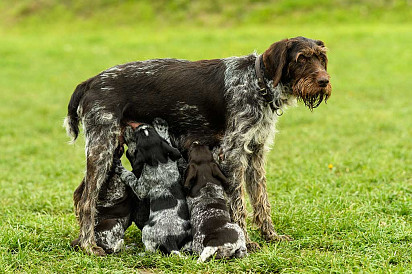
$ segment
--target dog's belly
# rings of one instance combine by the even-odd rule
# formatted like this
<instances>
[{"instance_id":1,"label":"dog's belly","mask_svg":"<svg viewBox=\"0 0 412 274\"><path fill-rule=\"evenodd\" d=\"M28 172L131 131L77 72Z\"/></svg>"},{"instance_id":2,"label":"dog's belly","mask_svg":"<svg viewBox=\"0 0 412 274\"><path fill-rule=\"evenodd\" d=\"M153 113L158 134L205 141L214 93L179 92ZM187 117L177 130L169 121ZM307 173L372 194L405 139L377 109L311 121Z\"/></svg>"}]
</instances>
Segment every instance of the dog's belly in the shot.
<instances>
[{"instance_id":1,"label":"dog's belly","mask_svg":"<svg viewBox=\"0 0 412 274\"><path fill-rule=\"evenodd\" d=\"M154 118L158 117L166 120L169 126L169 133L174 140L178 140L178 145L180 149L188 147L193 141L201 141L201 142L211 146L215 146L219 144L223 137L225 125L225 118L223 114L216 114L221 116L219 117L214 117L211 112L213 112L213 105L208 110L203 106L199 106L195 104L189 104L184 101L178 101L174 102L168 102L166 107L158 105L158 102L147 103L145 108L137 108L132 104L127 105L123 114L123 121L135 121L139 122L152 123Z\"/></svg>"}]
</instances>

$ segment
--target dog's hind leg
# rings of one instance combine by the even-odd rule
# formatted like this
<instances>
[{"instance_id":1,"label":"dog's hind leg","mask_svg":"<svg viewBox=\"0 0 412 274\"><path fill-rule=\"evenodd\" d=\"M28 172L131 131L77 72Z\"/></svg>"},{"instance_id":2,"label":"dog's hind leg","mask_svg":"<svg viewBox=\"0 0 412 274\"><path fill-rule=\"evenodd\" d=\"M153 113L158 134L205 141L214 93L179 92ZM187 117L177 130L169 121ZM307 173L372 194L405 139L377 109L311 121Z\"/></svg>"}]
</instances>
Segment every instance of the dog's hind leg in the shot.
<instances>
[{"instance_id":1,"label":"dog's hind leg","mask_svg":"<svg viewBox=\"0 0 412 274\"><path fill-rule=\"evenodd\" d=\"M78 209L80 200L81 200L85 185L85 180L84 177L82 181L80 184L76 189L74 192L73 196L74 208L75 215L78 222L80 222L78 213L79 211ZM79 245L80 239L78 236L78 238L72 241L71 244L72 247L78 247Z\"/></svg>"},{"instance_id":2,"label":"dog's hind leg","mask_svg":"<svg viewBox=\"0 0 412 274\"><path fill-rule=\"evenodd\" d=\"M76 218L79 222L78 211L78 205L82 197L82 194L84 190L85 184L85 179L83 178L82 182L80 184L76 189L74 192L73 196L74 208L75 213L76 217Z\"/></svg>"},{"instance_id":3,"label":"dog's hind leg","mask_svg":"<svg viewBox=\"0 0 412 274\"><path fill-rule=\"evenodd\" d=\"M265 159L263 146L256 150L253 154L250 155L250 164L247 169L246 176L246 187L253 209L253 222L258 225L261 231L262 236L264 237L266 241L281 240L292 240L292 238L286 235L278 235L275 231L271 217L271 211L270 204L268 199L265 166Z\"/></svg>"},{"instance_id":4,"label":"dog's hind leg","mask_svg":"<svg viewBox=\"0 0 412 274\"><path fill-rule=\"evenodd\" d=\"M84 130L86 141L86 162L87 166L85 180L85 185L81 200L78 205L78 213L80 225L80 245L83 250L90 254L101 255L105 255L104 250L96 245L94 232L96 213L96 204L99 192L102 185L107 180L107 175L112 165L114 152L119 143L118 138L120 134L120 126L117 120L113 118L113 114L102 112L97 108L94 110L89 111L83 120Z\"/></svg>"}]
</instances>

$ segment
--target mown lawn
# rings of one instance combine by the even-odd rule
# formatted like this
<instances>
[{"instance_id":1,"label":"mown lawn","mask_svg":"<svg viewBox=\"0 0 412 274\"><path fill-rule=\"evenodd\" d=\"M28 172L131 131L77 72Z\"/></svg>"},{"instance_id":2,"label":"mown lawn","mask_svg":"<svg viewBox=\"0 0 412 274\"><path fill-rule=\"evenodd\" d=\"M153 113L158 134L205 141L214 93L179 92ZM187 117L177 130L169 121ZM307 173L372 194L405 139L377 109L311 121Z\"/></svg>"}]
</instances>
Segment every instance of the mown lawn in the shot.
<instances>
[{"instance_id":1,"label":"mown lawn","mask_svg":"<svg viewBox=\"0 0 412 274\"><path fill-rule=\"evenodd\" d=\"M1 28L0 34L0 272L97 272L102 273L147 271L160 272L371 272L410 272L412 268L412 66L412 25L371 23L362 25L357 24L253 25L221 28L213 27L130 26L102 28L78 23L39 27ZM70 248L69 242L77 236L78 228L72 209L72 193L82 179L85 163L82 137L74 146L69 146L62 124L70 95L78 83L113 65L130 61L162 57L173 57L195 60L248 54L256 50L260 53L274 41L300 35L323 40L329 48L329 70L334 91L328 103L311 112L302 105L288 110L280 119L275 145L268 158L267 172L273 219L278 232L291 235L296 241L285 243L265 243L251 223L250 232L253 239L262 245L262 249L242 260L214 261L198 265L195 258L163 257L157 254L144 257L138 256L143 250L139 231L133 227L128 231L126 242L138 245L122 253L101 258L85 255Z\"/></svg>"}]
</instances>

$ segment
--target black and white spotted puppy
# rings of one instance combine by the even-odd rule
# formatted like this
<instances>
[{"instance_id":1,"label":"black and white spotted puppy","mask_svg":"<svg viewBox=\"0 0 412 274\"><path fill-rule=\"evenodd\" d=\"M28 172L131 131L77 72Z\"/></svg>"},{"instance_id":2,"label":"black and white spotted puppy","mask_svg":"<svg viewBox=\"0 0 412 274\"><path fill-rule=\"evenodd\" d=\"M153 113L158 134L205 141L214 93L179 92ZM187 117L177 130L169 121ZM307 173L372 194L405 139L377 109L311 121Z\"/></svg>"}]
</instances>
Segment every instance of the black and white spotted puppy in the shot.
<instances>
[{"instance_id":1,"label":"black and white spotted puppy","mask_svg":"<svg viewBox=\"0 0 412 274\"><path fill-rule=\"evenodd\" d=\"M188 210L181 183L181 179L176 162L181 156L179 151L175 148L171 146L168 131L167 123L163 120L157 118L153 123L153 127L147 124L140 125L135 129L127 127L124 134L125 141L128 145L127 156L132 165L134 174L142 174L137 178L132 174L122 173L126 176L124 179L134 191L139 199L149 198L150 204L150 210L149 219L144 226L142 230L142 240L145 246L146 251L154 252L158 249L165 254L178 253L183 248L187 248L191 241L191 234Z\"/></svg>"},{"instance_id":2,"label":"black and white spotted puppy","mask_svg":"<svg viewBox=\"0 0 412 274\"><path fill-rule=\"evenodd\" d=\"M186 171L186 176L184 186L188 191L187 202L190 211L193 238L192 247L192 251L200 255L198 261L203 262L215 255L216 258L235 257L239 258L247 256L247 251L245 237L241 228L236 224L231 222L224 190L227 186L227 180L213 159L212 153L207 146L194 143L191 147L189 153L189 164Z\"/></svg>"}]
</instances>

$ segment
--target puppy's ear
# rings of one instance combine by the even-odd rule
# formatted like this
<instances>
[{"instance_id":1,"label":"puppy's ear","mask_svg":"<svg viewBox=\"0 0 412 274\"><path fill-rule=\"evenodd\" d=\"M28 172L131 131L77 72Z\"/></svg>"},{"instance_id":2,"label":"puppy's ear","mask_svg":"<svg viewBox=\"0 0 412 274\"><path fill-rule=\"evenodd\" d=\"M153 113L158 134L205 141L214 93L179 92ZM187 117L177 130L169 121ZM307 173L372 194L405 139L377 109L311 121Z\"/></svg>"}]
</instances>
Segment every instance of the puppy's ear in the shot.
<instances>
[{"instance_id":1,"label":"puppy's ear","mask_svg":"<svg viewBox=\"0 0 412 274\"><path fill-rule=\"evenodd\" d=\"M229 187L229 184L227 179L222 172L216 163L211 163L210 165L212 172L213 177L214 177L220 181L222 185L225 190Z\"/></svg>"},{"instance_id":2,"label":"puppy's ear","mask_svg":"<svg viewBox=\"0 0 412 274\"><path fill-rule=\"evenodd\" d=\"M289 45L288 39L284 39L271 45L263 54L263 62L268 75L270 77L273 79L273 87L276 87L281 80L283 68L286 66L287 58L287 52Z\"/></svg>"},{"instance_id":3,"label":"puppy's ear","mask_svg":"<svg viewBox=\"0 0 412 274\"><path fill-rule=\"evenodd\" d=\"M197 169L195 165L191 164L190 163L185 172L185 179L183 187L187 190L190 190L197 176Z\"/></svg>"},{"instance_id":4,"label":"puppy's ear","mask_svg":"<svg viewBox=\"0 0 412 274\"><path fill-rule=\"evenodd\" d=\"M181 154L178 149L175 148L168 144L167 141L163 140L162 145L163 150L167 153L167 157L169 157L172 161L176 161L181 158Z\"/></svg>"}]
</instances>

